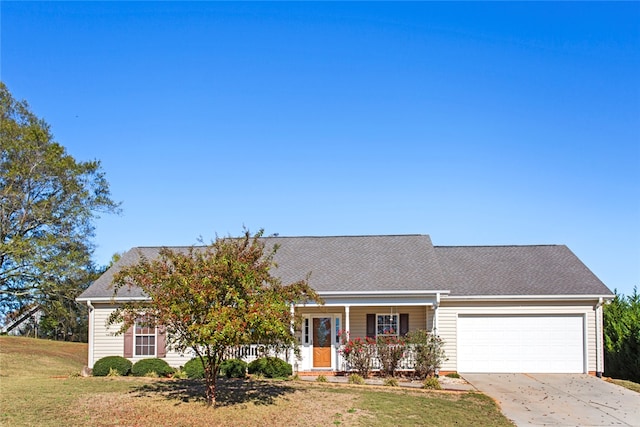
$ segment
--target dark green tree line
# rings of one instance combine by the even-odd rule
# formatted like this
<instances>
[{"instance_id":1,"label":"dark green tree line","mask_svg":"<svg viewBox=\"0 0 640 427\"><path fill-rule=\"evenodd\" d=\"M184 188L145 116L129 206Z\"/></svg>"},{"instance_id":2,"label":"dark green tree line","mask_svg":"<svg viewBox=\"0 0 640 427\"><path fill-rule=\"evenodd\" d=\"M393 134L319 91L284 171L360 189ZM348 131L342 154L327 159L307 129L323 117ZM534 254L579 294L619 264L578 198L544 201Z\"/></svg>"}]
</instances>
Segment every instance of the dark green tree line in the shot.
<instances>
[{"instance_id":1,"label":"dark green tree line","mask_svg":"<svg viewBox=\"0 0 640 427\"><path fill-rule=\"evenodd\" d=\"M617 292L615 298L603 307L604 325L605 357L605 375L610 377L640 382L640 296L635 287L633 293L627 297Z\"/></svg>"}]
</instances>

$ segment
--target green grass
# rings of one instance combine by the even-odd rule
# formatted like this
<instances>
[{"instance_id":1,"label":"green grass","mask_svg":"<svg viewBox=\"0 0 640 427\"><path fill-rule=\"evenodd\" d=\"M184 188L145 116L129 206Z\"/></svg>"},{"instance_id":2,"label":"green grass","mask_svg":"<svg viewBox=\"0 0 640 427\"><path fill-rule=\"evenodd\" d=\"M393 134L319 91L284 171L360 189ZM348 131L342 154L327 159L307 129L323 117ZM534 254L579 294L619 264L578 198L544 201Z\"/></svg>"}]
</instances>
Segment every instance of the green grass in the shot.
<instances>
[{"instance_id":1,"label":"green grass","mask_svg":"<svg viewBox=\"0 0 640 427\"><path fill-rule=\"evenodd\" d=\"M448 426L458 425L511 426L491 399L479 393L455 393L404 389L399 387L373 387L297 381L220 379L217 409L208 408L204 401L204 383L200 380L170 380L159 378L125 377L82 378L77 375L86 361L86 344L65 343L14 337L0 337L0 425L7 426L196 426L205 424L220 426L248 426L259 425L282 426Z\"/></svg>"},{"instance_id":2,"label":"green grass","mask_svg":"<svg viewBox=\"0 0 640 427\"><path fill-rule=\"evenodd\" d=\"M620 386L624 387L630 390L640 393L640 384L631 381L618 379L609 379L608 381Z\"/></svg>"},{"instance_id":3,"label":"green grass","mask_svg":"<svg viewBox=\"0 0 640 427\"><path fill-rule=\"evenodd\" d=\"M508 426L513 425L497 410L494 400L482 394L470 392L458 394L433 392L415 394L409 391L404 391L393 394L389 393L364 392L362 396L361 408L376 415L367 421L365 425L376 426L451 426L456 425L481 426ZM411 405L409 411L407 405Z\"/></svg>"}]
</instances>

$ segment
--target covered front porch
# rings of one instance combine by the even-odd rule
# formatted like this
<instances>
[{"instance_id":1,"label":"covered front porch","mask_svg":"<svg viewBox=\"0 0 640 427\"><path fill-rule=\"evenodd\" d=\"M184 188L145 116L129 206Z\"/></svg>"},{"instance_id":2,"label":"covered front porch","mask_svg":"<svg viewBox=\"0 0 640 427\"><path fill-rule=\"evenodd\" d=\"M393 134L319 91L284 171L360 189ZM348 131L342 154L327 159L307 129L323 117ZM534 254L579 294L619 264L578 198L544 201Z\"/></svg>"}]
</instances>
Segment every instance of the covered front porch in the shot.
<instances>
[{"instance_id":1,"label":"covered front porch","mask_svg":"<svg viewBox=\"0 0 640 427\"><path fill-rule=\"evenodd\" d=\"M381 336L401 337L414 330L425 330L433 333L437 330L438 320L438 308L442 292L388 292L375 294L369 293L360 295L335 293L322 295L325 305L314 304L298 305L292 308L302 320L295 332L300 346L300 359L293 359L294 371L301 375L310 374L316 375L320 373L327 375L339 372L348 372L350 369L340 351L345 339L366 338L376 338ZM400 362L399 370L410 370L414 366L411 352L407 352ZM373 357L373 370L380 369L377 360Z\"/></svg>"}]
</instances>

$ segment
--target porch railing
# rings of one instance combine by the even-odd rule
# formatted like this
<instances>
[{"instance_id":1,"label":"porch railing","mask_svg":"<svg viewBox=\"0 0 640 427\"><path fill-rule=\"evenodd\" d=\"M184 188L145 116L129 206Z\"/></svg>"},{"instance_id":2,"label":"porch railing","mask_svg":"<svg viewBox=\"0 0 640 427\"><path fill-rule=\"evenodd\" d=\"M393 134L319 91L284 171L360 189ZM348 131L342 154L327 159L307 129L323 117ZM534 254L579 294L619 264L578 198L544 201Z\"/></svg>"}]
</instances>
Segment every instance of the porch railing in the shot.
<instances>
[{"instance_id":1,"label":"porch railing","mask_svg":"<svg viewBox=\"0 0 640 427\"><path fill-rule=\"evenodd\" d=\"M397 367L397 371L413 371L415 368L415 353L413 345L406 345L402 358L400 359ZM340 371L346 372L350 372L354 370L348 363L341 351L344 346L340 346L338 350L338 366ZM371 345L371 371L378 371L382 369L381 364L378 357L377 346Z\"/></svg>"},{"instance_id":2,"label":"porch railing","mask_svg":"<svg viewBox=\"0 0 640 427\"><path fill-rule=\"evenodd\" d=\"M269 346L258 344L250 344L252 345L247 345L232 347L228 349L225 355L226 359L233 358L240 359L248 363L261 357L268 356L275 356L287 361L290 357L290 352L286 350L275 351Z\"/></svg>"}]
</instances>

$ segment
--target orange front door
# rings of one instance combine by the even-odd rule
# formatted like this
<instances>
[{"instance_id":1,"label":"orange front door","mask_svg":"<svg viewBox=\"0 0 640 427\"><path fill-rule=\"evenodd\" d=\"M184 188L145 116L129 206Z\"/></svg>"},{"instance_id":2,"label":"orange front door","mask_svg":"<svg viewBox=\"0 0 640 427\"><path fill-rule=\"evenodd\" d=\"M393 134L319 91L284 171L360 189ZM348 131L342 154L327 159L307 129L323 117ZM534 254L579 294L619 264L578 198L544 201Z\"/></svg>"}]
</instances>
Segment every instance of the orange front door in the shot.
<instances>
[{"instance_id":1,"label":"orange front door","mask_svg":"<svg viewBox=\"0 0 640 427\"><path fill-rule=\"evenodd\" d=\"M331 317L322 318L313 318L313 368L331 368Z\"/></svg>"}]
</instances>

